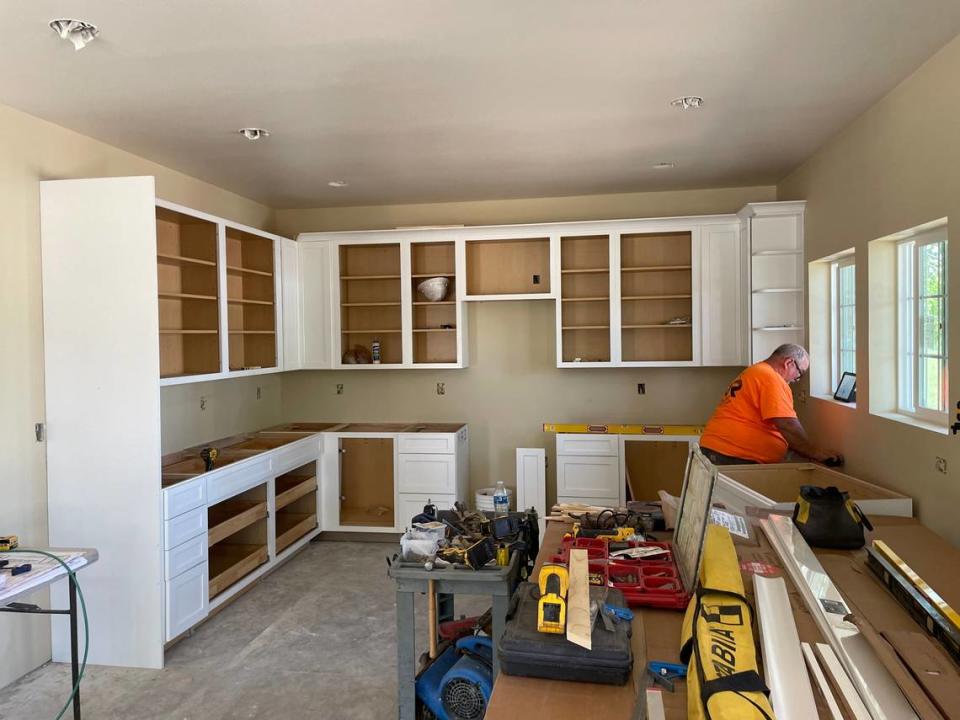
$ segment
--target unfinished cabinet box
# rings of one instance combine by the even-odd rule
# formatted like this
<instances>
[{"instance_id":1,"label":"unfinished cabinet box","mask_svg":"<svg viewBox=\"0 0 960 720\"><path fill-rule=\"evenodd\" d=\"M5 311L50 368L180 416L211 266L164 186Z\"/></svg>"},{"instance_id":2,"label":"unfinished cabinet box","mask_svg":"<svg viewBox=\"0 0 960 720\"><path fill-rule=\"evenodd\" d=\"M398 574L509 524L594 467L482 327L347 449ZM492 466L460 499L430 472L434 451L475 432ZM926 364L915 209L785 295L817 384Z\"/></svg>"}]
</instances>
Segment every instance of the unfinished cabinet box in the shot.
<instances>
[{"instance_id":1,"label":"unfinished cabinet box","mask_svg":"<svg viewBox=\"0 0 960 720\"><path fill-rule=\"evenodd\" d=\"M621 235L620 260L621 316L621 353L623 362L648 361L693 361L693 324L692 238L690 232L655 234L638 233Z\"/></svg>"},{"instance_id":2,"label":"unfinished cabinet box","mask_svg":"<svg viewBox=\"0 0 960 720\"><path fill-rule=\"evenodd\" d=\"M913 511L911 498L835 470L811 463L786 463L765 465L719 466L714 498L741 511L748 506L789 510L795 506L802 485L811 485L823 487L834 486L850 495L850 499L858 504L867 515L888 515L912 518Z\"/></svg>"},{"instance_id":3,"label":"unfinished cabinet box","mask_svg":"<svg viewBox=\"0 0 960 720\"><path fill-rule=\"evenodd\" d=\"M277 288L275 259L278 251L272 239L236 229L228 225L225 230L229 347L229 369L235 371L277 367L277 311L275 299Z\"/></svg>"},{"instance_id":4,"label":"unfinished cabinet box","mask_svg":"<svg viewBox=\"0 0 960 720\"><path fill-rule=\"evenodd\" d=\"M458 314L455 248L454 242L411 242L410 249L413 349L413 364L455 364L458 360ZM423 290L436 293L428 297L421 289L424 283L429 283ZM435 288L442 288L444 280L448 284L445 291Z\"/></svg>"},{"instance_id":5,"label":"unfinished cabinet box","mask_svg":"<svg viewBox=\"0 0 960 720\"><path fill-rule=\"evenodd\" d=\"M209 599L212 600L247 575L269 560L267 522L268 507L267 500L267 485L263 484L209 507L208 512L209 578Z\"/></svg>"},{"instance_id":6,"label":"unfinished cabinet box","mask_svg":"<svg viewBox=\"0 0 960 720\"><path fill-rule=\"evenodd\" d=\"M358 359L371 363L375 341L380 343L380 364L389 365L403 363L401 296L401 259L399 243L378 244L341 245L339 249L340 311L340 360L346 364L350 363L346 353L353 354L355 364Z\"/></svg>"},{"instance_id":7,"label":"unfinished cabinet box","mask_svg":"<svg viewBox=\"0 0 960 720\"><path fill-rule=\"evenodd\" d=\"M550 295L550 237L535 238L527 238L496 240L466 240L466 299L496 298L507 299L513 296Z\"/></svg>"},{"instance_id":8,"label":"unfinished cabinet box","mask_svg":"<svg viewBox=\"0 0 960 720\"><path fill-rule=\"evenodd\" d=\"M315 461L293 469L275 479L275 543L277 555L281 554L298 540L318 527L317 463Z\"/></svg>"},{"instance_id":9,"label":"unfinished cabinet box","mask_svg":"<svg viewBox=\"0 0 960 720\"><path fill-rule=\"evenodd\" d=\"M561 363L609 363L611 359L610 276L610 239L607 235L560 237L561 288L559 302L560 344Z\"/></svg>"},{"instance_id":10,"label":"unfinished cabinet box","mask_svg":"<svg viewBox=\"0 0 960 720\"><path fill-rule=\"evenodd\" d=\"M676 497L680 497L689 454L691 441L696 441L697 436L639 436L621 435L621 455L628 499L640 501L659 501L658 491L663 490Z\"/></svg>"},{"instance_id":11,"label":"unfinished cabinet box","mask_svg":"<svg viewBox=\"0 0 960 720\"><path fill-rule=\"evenodd\" d=\"M157 206L156 211L156 240L158 307L160 342L160 374L162 378L215 373L220 371L220 342L218 229L215 223Z\"/></svg>"},{"instance_id":12,"label":"unfinished cabinet box","mask_svg":"<svg viewBox=\"0 0 960 720\"><path fill-rule=\"evenodd\" d=\"M343 526L394 528L396 524L395 515L395 496L394 465L395 443L394 438L376 437L364 437L356 438L340 437L340 493L339 524Z\"/></svg>"}]
</instances>

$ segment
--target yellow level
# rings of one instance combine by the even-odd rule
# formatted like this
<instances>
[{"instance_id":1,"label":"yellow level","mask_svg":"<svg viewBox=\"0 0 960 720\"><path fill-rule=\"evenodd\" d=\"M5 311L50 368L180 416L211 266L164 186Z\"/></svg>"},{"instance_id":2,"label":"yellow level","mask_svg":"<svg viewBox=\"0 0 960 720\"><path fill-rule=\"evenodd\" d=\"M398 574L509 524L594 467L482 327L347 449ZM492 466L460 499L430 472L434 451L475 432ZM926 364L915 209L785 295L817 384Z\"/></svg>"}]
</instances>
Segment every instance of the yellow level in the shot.
<instances>
[{"instance_id":1,"label":"yellow level","mask_svg":"<svg viewBox=\"0 0 960 720\"><path fill-rule=\"evenodd\" d=\"M960 615L932 588L886 544L880 540L873 540L873 548L898 570L927 600L931 602L956 629L960 632Z\"/></svg>"},{"instance_id":2,"label":"yellow level","mask_svg":"<svg viewBox=\"0 0 960 720\"><path fill-rule=\"evenodd\" d=\"M561 433L596 434L649 435L698 436L703 432L703 426L683 425L654 425L646 424L642 425L624 424L570 424L544 423L542 427L544 432Z\"/></svg>"}]
</instances>

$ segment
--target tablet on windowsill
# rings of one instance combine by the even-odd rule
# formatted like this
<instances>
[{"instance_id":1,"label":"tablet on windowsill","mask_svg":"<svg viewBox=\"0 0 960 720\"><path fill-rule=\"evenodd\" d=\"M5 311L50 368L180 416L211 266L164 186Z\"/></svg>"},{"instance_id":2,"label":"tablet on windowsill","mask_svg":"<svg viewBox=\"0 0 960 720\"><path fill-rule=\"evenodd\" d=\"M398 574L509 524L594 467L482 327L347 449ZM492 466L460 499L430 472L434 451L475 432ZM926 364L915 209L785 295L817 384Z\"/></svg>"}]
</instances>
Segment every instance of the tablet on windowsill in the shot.
<instances>
[{"instance_id":1,"label":"tablet on windowsill","mask_svg":"<svg viewBox=\"0 0 960 720\"><path fill-rule=\"evenodd\" d=\"M856 402L856 373L844 372L841 377L836 390L833 396L835 400L846 403Z\"/></svg>"}]
</instances>

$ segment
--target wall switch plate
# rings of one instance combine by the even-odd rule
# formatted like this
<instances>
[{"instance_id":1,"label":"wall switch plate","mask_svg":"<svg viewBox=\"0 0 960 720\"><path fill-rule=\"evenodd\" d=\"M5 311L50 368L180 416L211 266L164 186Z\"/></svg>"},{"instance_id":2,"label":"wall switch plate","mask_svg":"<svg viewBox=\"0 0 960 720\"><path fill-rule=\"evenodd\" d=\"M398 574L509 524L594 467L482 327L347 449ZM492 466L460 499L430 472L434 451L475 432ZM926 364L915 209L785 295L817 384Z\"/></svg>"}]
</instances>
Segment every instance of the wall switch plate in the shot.
<instances>
[{"instance_id":1,"label":"wall switch plate","mask_svg":"<svg viewBox=\"0 0 960 720\"><path fill-rule=\"evenodd\" d=\"M445 395L445 383L439 382L438 382L436 387L436 391L438 395Z\"/></svg>"},{"instance_id":2,"label":"wall switch plate","mask_svg":"<svg viewBox=\"0 0 960 720\"><path fill-rule=\"evenodd\" d=\"M43 442L45 434L45 428L43 423L35 423L35 436L37 442Z\"/></svg>"},{"instance_id":3,"label":"wall switch plate","mask_svg":"<svg viewBox=\"0 0 960 720\"><path fill-rule=\"evenodd\" d=\"M344 385L340 383L336 384L336 395L340 395L344 394Z\"/></svg>"},{"instance_id":4,"label":"wall switch plate","mask_svg":"<svg viewBox=\"0 0 960 720\"><path fill-rule=\"evenodd\" d=\"M205 412L207 400L206 396L200 396L200 410Z\"/></svg>"},{"instance_id":5,"label":"wall switch plate","mask_svg":"<svg viewBox=\"0 0 960 720\"><path fill-rule=\"evenodd\" d=\"M257 400L261 400L262 396L262 391L261 386L257 386L256 391L256 398Z\"/></svg>"},{"instance_id":6,"label":"wall switch plate","mask_svg":"<svg viewBox=\"0 0 960 720\"><path fill-rule=\"evenodd\" d=\"M938 472L947 475L947 462L945 458L937 456L935 460L935 466Z\"/></svg>"},{"instance_id":7,"label":"wall switch plate","mask_svg":"<svg viewBox=\"0 0 960 720\"><path fill-rule=\"evenodd\" d=\"M638 383L637 386L637 390L638 394L643 395L645 394L645 383Z\"/></svg>"}]
</instances>

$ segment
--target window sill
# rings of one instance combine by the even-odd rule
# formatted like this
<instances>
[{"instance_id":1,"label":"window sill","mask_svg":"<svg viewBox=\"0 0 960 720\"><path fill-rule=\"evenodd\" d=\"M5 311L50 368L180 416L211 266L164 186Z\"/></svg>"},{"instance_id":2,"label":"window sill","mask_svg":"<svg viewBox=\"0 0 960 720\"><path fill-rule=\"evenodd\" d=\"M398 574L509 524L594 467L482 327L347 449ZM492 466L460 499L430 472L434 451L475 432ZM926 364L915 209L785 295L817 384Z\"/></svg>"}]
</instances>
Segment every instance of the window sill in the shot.
<instances>
[{"instance_id":1,"label":"window sill","mask_svg":"<svg viewBox=\"0 0 960 720\"><path fill-rule=\"evenodd\" d=\"M909 416L893 412L877 412L871 414L890 420L915 427L921 429L931 431L943 435L948 435L949 432L947 426L922 420Z\"/></svg>"},{"instance_id":2,"label":"window sill","mask_svg":"<svg viewBox=\"0 0 960 720\"><path fill-rule=\"evenodd\" d=\"M838 406L853 409L857 408L857 402L851 402L847 403L836 400L832 395L810 394L811 398Z\"/></svg>"}]
</instances>

